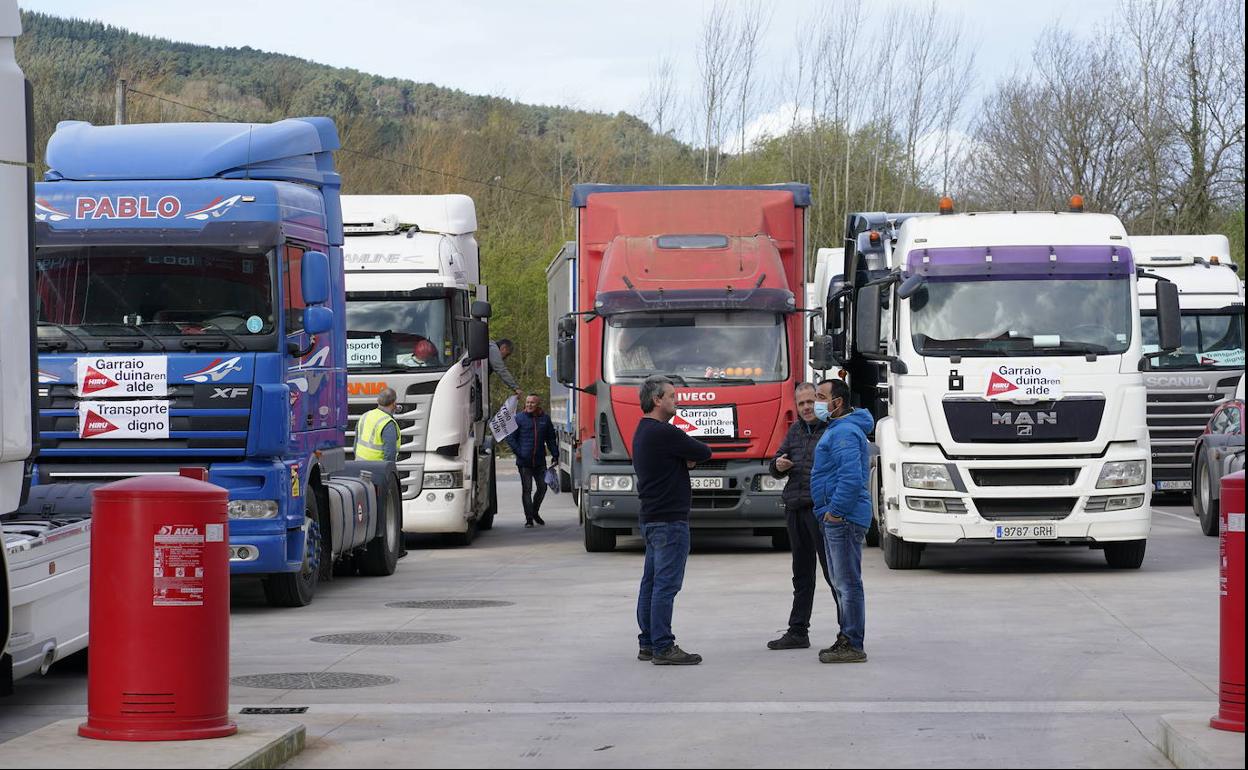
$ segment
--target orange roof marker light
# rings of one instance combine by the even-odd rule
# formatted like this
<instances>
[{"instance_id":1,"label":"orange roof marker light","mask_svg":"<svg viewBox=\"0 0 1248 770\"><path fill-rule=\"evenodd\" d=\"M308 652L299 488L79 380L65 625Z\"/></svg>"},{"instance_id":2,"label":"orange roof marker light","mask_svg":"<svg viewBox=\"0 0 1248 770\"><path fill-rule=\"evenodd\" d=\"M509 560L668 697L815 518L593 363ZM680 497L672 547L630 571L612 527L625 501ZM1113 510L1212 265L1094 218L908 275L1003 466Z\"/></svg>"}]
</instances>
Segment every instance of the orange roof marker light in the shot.
<instances>
[{"instance_id":1,"label":"orange roof marker light","mask_svg":"<svg viewBox=\"0 0 1248 770\"><path fill-rule=\"evenodd\" d=\"M1069 201L1070 211L1076 213L1080 213L1084 212L1084 199L1082 195L1076 194L1071 196Z\"/></svg>"},{"instance_id":2,"label":"orange roof marker light","mask_svg":"<svg viewBox=\"0 0 1248 770\"><path fill-rule=\"evenodd\" d=\"M868 235L870 244L873 246L878 246L881 241L881 237L879 231L871 230Z\"/></svg>"},{"instance_id":3,"label":"orange roof marker light","mask_svg":"<svg viewBox=\"0 0 1248 770\"><path fill-rule=\"evenodd\" d=\"M954 211L954 200L949 196L942 196L939 202L939 213L942 215L952 214Z\"/></svg>"}]
</instances>

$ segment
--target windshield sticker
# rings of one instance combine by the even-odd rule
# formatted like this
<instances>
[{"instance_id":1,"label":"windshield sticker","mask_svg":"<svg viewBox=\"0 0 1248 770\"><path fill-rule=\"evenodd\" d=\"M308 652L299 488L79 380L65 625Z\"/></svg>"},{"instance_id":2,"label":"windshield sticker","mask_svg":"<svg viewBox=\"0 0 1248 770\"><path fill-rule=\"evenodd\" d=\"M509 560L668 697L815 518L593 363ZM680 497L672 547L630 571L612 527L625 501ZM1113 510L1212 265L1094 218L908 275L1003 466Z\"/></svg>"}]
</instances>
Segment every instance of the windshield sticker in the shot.
<instances>
[{"instance_id":1,"label":"windshield sticker","mask_svg":"<svg viewBox=\"0 0 1248 770\"><path fill-rule=\"evenodd\" d=\"M1052 366L1024 366L1001 365L990 371L985 396L991 400L1054 400L1062 398L1062 371L1060 367Z\"/></svg>"},{"instance_id":2,"label":"windshield sticker","mask_svg":"<svg viewBox=\"0 0 1248 770\"><path fill-rule=\"evenodd\" d=\"M361 339L347 339L347 367L375 366L380 364L382 359L382 344L380 336Z\"/></svg>"},{"instance_id":3,"label":"windshield sticker","mask_svg":"<svg viewBox=\"0 0 1248 770\"><path fill-rule=\"evenodd\" d=\"M84 401L79 403L78 437L82 439L165 439L169 437L169 416L170 402L163 400L144 401Z\"/></svg>"},{"instance_id":4,"label":"windshield sticker","mask_svg":"<svg viewBox=\"0 0 1248 770\"><path fill-rule=\"evenodd\" d=\"M246 322L246 330L254 335L262 331L264 324L263 320L257 315L251 315Z\"/></svg>"},{"instance_id":5,"label":"windshield sticker","mask_svg":"<svg viewBox=\"0 0 1248 770\"><path fill-rule=\"evenodd\" d=\"M1233 350L1220 350L1204 352L1200 354L1200 365L1206 365L1229 366L1245 366L1245 352L1242 348Z\"/></svg>"},{"instance_id":6,"label":"windshield sticker","mask_svg":"<svg viewBox=\"0 0 1248 770\"><path fill-rule=\"evenodd\" d=\"M163 356L102 356L94 358L78 358L77 363L77 390L79 396L105 397L141 395L148 396L167 396L167 358Z\"/></svg>"}]
</instances>

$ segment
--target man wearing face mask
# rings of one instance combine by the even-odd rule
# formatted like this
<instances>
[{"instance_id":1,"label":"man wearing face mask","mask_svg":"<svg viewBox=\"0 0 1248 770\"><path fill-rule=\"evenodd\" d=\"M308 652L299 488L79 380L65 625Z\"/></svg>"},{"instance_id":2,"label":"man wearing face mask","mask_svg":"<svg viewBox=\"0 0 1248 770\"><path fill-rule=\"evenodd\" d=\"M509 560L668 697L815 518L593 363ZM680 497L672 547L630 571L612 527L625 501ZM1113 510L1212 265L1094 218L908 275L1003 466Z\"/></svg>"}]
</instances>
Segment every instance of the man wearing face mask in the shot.
<instances>
[{"instance_id":1,"label":"man wearing face mask","mask_svg":"<svg viewBox=\"0 0 1248 770\"><path fill-rule=\"evenodd\" d=\"M814 511L823 528L828 565L837 599L841 633L833 646L820 651L819 658L822 663L865 662L865 597L861 574L862 547L872 518L872 509L868 485L870 456L866 435L874 428L874 420L869 411L849 406L849 386L843 380L832 380L829 408L831 420L824 434L817 444L811 474L811 493Z\"/></svg>"},{"instance_id":2,"label":"man wearing face mask","mask_svg":"<svg viewBox=\"0 0 1248 770\"><path fill-rule=\"evenodd\" d=\"M828 404L832 388L830 381L825 381L816 386L806 382L800 383L795 390L795 400L799 419L792 424L770 465L772 477L788 479L782 493L792 558L793 601L787 629L782 636L767 643L768 649L777 650L810 648L809 629L817 580L816 563L830 588L832 583L829 575L821 525L815 517L810 492L810 475L816 446L824 434L828 417Z\"/></svg>"}]
</instances>

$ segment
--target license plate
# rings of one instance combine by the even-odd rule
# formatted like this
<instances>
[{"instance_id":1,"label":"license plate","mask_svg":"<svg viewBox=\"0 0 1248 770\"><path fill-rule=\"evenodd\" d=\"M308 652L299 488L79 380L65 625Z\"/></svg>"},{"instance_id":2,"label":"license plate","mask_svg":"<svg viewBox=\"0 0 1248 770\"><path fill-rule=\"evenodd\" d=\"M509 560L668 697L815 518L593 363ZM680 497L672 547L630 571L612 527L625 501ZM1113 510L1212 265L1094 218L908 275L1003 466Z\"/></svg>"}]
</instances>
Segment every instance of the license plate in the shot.
<instances>
[{"instance_id":1,"label":"license plate","mask_svg":"<svg viewBox=\"0 0 1248 770\"><path fill-rule=\"evenodd\" d=\"M724 479L720 477L691 477L690 481L692 489L723 489L724 483Z\"/></svg>"},{"instance_id":2,"label":"license plate","mask_svg":"<svg viewBox=\"0 0 1248 770\"><path fill-rule=\"evenodd\" d=\"M1158 491L1165 491L1174 490L1187 491L1191 489L1191 480L1169 480L1167 481L1159 481L1155 482L1155 489Z\"/></svg>"},{"instance_id":3,"label":"license plate","mask_svg":"<svg viewBox=\"0 0 1248 770\"><path fill-rule=\"evenodd\" d=\"M995 527L995 540L1028 540L1057 539L1056 523L1049 523L1000 524Z\"/></svg>"}]
</instances>

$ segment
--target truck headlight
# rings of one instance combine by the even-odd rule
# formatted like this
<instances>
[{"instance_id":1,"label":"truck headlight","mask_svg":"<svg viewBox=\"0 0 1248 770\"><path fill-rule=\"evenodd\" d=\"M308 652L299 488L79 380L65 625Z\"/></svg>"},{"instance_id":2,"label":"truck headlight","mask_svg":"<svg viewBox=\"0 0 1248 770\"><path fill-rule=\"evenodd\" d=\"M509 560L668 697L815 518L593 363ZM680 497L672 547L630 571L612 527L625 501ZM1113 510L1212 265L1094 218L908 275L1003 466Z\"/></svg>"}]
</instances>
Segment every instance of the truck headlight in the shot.
<instances>
[{"instance_id":1,"label":"truck headlight","mask_svg":"<svg viewBox=\"0 0 1248 770\"><path fill-rule=\"evenodd\" d=\"M1103 467L1096 485L1097 489L1136 486L1145 484L1146 468L1146 462L1142 460L1132 460L1106 463Z\"/></svg>"},{"instance_id":2,"label":"truck headlight","mask_svg":"<svg viewBox=\"0 0 1248 770\"><path fill-rule=\"evenodd\" d=\"M765 492L779 492L784 489L788 481L788 477L776 478L768 474L763 474L755 477L755 482L754 486L755 490Z\"/></svg>"},{"instance_id":3,"label":"truck headlight","mask_svg":"<svg viewBox=\"0 0 1248 770\"><path fill-rule=\"evenodd\" d=\"M955 491L955 487L948 468L941 464L915 463L903 463L903 482L904 486L917 489Z\"/></svg>"},{"instance_id":4,"label":"truck headlight","mask_svg":"<svg viewBox=\"0 0 1248 770\"><path fill-rule=\"evenodd\" d=\"M266 519L275 518L278 514L278 503L274 500L230 500L227 509L229 519Z\"/></svg>"},{"instance_id":5,"label":"truck headlight","mask_svg":"<svg viewBox=\"0 0 1248 770\"><path fill-rule=\"evenodd\" d=\"M632 492L635 487L635 481L633 475L613 475L593 474L590 479L590 491L617 492Z\"/></svg>"},{"instance_id":6,"label":"truck headlight","mask_svg":"<svg viewBox=\"0 0 1248 770\"><path fill-rule=\"evenodd\" d=\"M462 487L462 471L439 471L437 472L424 472L422 486L425 489L449 489Z\"/></svg>"}]
</instances>

